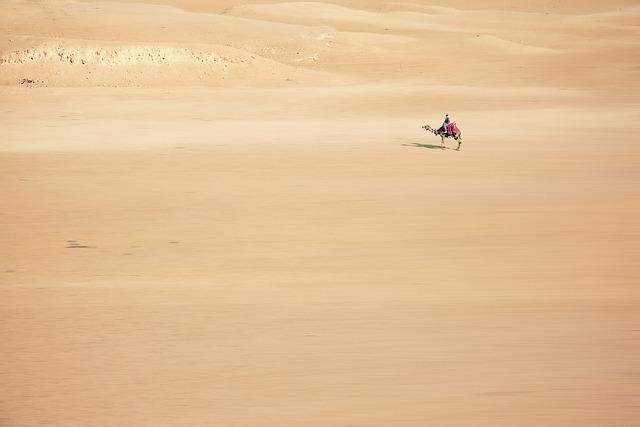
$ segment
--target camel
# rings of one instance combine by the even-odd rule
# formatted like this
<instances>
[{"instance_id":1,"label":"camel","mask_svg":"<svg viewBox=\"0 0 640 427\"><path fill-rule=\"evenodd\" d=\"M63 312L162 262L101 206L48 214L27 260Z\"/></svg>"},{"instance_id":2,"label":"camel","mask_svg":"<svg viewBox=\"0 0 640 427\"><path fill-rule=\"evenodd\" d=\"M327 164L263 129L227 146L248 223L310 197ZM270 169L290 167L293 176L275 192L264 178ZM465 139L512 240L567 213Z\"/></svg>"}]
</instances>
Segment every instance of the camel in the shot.
<instances>
[{"instance_id":1,"label":"camel","mask_svg":"<svg viewBox=\"0 0 640 427\"><path fill-rule=\"evenodd\" d=\"M441 137L441 141L443 148L445 145L445 138L452 138L458 142L458 146L456 149L458 152L462 143L461 132L454 122L449 125L449 132L446 132L443 127L436 129L433 128L429 125L422 126L422 128L429 132Z\"/></svg>"}]
</instances>

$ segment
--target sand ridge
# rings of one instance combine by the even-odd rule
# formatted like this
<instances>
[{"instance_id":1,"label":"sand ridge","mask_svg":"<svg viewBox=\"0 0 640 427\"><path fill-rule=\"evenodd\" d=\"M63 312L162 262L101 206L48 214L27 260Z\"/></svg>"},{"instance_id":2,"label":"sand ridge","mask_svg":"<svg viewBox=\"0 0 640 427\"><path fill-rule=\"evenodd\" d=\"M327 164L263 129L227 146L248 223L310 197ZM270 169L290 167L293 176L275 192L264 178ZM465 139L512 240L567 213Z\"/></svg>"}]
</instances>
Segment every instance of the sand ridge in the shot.
<instances>
[{"instance_id":1,"label":"sand ridge","mask_svg":"<svg viewBox=\"0 0 640 427\"><path fill-rule=\"evenodd\" d=\"M37 1L0 1L0 342L0 426L222 426L227 427L628 426L637 420L640 237L640 96L638 56L640 6L634 1L568 0L283 1L259 0ZM447 112L463 131L463 147L425 132L421 125L438 126Z\"/></svg>"}]
</instances>

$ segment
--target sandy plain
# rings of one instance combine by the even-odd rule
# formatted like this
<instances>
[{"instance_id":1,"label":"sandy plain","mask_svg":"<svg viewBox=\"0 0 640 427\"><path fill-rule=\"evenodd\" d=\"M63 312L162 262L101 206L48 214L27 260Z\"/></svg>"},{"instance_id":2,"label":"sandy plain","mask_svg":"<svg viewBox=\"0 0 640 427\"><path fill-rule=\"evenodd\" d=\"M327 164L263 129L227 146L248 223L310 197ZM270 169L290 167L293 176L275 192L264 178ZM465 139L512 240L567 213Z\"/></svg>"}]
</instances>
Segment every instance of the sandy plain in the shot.
<instances>
[{"instance_id":1,"label":"sandy plain","mask_svg":"<svg viewBox=\"0 0 640 427\"><path fill-rule=\"evenodd\" d=\"M632 426L640 416L639 272L640 4L628 1L367 1L297 2L177 0L98 2L0 0L0 182L3 198L0 216L0 425L5 426L600 426ZM462 149L426 134L419 126L438 123L448 112L464 132Z\"/></svg>"}]
</instances>

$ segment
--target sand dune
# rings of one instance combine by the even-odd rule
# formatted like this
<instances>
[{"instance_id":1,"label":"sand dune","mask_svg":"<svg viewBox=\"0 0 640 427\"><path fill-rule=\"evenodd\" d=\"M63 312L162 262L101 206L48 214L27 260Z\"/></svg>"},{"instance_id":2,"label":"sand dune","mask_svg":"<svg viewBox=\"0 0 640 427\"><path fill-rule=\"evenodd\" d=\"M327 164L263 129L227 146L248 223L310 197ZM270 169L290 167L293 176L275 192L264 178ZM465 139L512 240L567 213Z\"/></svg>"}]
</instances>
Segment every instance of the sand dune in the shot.
<instances>
[{"instance_id":1,"label":"sand dune","mask_svg":"<svg viewBox=\"0 0 640 427\"><path fill-rule=\"evenodd\" d=\"M501 38L489 35L485 36L481 36L477 35L476 37L470 37L471 42L485 48L493 49L497 51L515 55L527 55L551 53L558 52L552 49L512 42L508 40L501 39Z\"/></svg>"},{"instance_id":2,"label":"sand dune","mask_svg":"<svg viewBox=\"0 0 640 427\"><path fill-rule=\"evenodd\" d=\"M0 426L222 426L226 427L633 426L638 417L640 206L640 70L638 63L640 4L626 0L530 0L320 1L206 0L36 1L0 1L0 241ZM462 146L426 133L421 125L439 125L447 112L464 132Z\"/></svg>"},{"instance_id":3,"label":"sand dune","mask_svg":"<svg viewBox=\"0 0 640 427\"><path fill-rule=\"evenodd\" d=\"M261 19L272 20L276 22L295 23L301 23L309 25L328 25L335 28L348 30L350 29L368 27L372 29L383 30L390 27L394 27L403 30L440 30L445 28L429 22L428 20L421 20L414 15L407 14L397 17L395 13L381 13L349 8L328 3L314 2L289 2L286 3L244 5L229 9L226 14Z\"/></svg>"},{"instance_id":4,"label":"sand dune","mask_svg":"<svg viewBox=\"0 0 640 427\"><path fill-rule=\"evenodd\" d=\"M49 86L190 85L287 85L291 82L320 85L388 80L468 85L499 84L505 72L519 85L540 86L554 82L555 86L588 85L614 90L620 86L609 84L597 67L585 67L596 49L610 62L633 62L637 29L632 24L637 15L633 8L581 15L553 15L510 10L490 11L448 8L412 3L399 3L373 12L357 2L344 5L315 2L298 2L245 4L226 2L209 5L216 13L197 13L160 5L101 3L97 6L87 3L65 3L64 14L58 13L59 3L34 4L13 0L2 5L5 11L0 19L7 34L0 39L0 59L7 65L0 70L1 84L18 84L24 79L38 80ZM637 73L632 67L622 68L612 65L618 79L632 79ZM488 67L473 67L477 57L483 57ZM49 58L61 57L61 63L50 62L42 66L45 56ZM559 71L573 63L571 78ZM441 61L447 55L455 55L455 62ZM116 66L117 70L101 72L104 66ZM497 73L485 73L483 69L493 69ZM101 51L107 59L99 59Z\"/></svg>"}]
</instances>

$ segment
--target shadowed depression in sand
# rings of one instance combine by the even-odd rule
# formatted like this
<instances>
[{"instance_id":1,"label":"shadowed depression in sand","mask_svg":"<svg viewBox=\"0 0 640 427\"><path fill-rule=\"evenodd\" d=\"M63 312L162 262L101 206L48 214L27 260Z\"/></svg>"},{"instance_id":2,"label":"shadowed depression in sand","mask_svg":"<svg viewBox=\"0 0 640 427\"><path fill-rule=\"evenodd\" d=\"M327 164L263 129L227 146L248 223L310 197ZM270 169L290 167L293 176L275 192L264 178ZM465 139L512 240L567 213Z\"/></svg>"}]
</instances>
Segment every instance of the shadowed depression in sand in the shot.
<instances>
[{"instance_id":1,"label":"shadowed depression in sand","mask_svg":"<svg viewBox=\"0 0 640 427\"><path fill-rule=\"evenodd\" d=\"M0 4L0 186L0 426L219 426L223 427L344 426L632 426L640 415L639 239L640 3L629 1L472 0L281 2L241 0L46 1L2 0ZM447 112L465 136L460 151L420 128L439 125Z\"/></svg>"}]
</instances>

